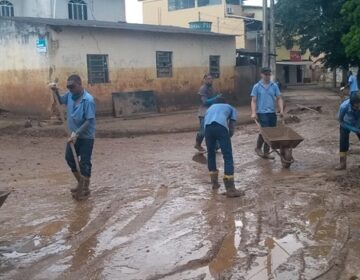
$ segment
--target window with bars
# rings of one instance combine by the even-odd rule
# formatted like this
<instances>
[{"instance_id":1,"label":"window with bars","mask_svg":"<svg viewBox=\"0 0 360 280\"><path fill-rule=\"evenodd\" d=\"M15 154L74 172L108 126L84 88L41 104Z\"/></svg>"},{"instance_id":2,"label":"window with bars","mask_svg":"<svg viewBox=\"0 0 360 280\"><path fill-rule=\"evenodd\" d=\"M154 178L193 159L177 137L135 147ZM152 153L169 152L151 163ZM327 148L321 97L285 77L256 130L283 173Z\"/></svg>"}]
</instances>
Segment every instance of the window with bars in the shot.
<instances>
[{"instance_id":1,"label":"window with bars","mask_svg":"<svg viewBox=\"0 0 360 280\"><path fill-rule=\"evenodd\" d=\"M157 76L158 78L165 77L172 77L172 52L166 51L157 51L156 54L156 60Z\"/></svg>"},{"instance_id":2,"label":"window with bars","mask_svg":"<svg viewBox=\"0 0 360 280\"><path fill-rule=\"evenodd\" d=\"M212 77L215 78L219 78L220 76L220 56L210 56L209 59L209 71Z\"/></svg>"},{"instance_id":3,"label":"window with bars","mask_svg":"<svg viewBox=\"0 0 360 280\"><path fill-rule=\"evenodd\" d=\"M0 16L9 17L13 17L14 15L14 8L12 3L8 1L0 1Z\"/></svg>"},{"instance_id":4,"label":"window with bars","mask_svg":"<svg viewBox=\"0 0 360 280\"><path fill-rule=\"evenodd\" d=\"M98 55L88 54L87 57L88 80L88 83L91 84L108 83L109 81L108 60L108 55Z\"/></svg>"},{"instance_id":5,"label":"window with bars","mask_svg":"<svg viewBox=\"0 0 360 280\"><path fill-rule=\"evenodd\" d=\"M81 0L70 0L68 4L68 7L69 19L78 20L86 20L88 19L87 12L87 5L85 1Z\"/></svg>"},{"instance_id":6,"label":"window with bars","mask_svg":"<svg viewBox=\"0 0 360 280\"><path fill-rule=\"evenodd\" d=\"M195 7L195 0L168 0L168 10L171 11L182 9L193 8Z\"/></svg>"},{"instance_id":7,"label":"window with bars","mask_svg":"<svg viewBox=\"0 0 360 280\"><path fill-rule=\"evenodd\" d=\"M221 4L222 2L222 0L198 0L198 5L199 7L204 6L214 5Z\"/></svg>"},{"instance_id":8,"label":"window with bars","mask_svg":"<svg viewBox=\"0 0 360 280\"><path fill-rule=\"evenodd\" d=\"M226 0L227 5L228 4L235 5L242 5L242 0Z\"/></svg>"}]
</instances>

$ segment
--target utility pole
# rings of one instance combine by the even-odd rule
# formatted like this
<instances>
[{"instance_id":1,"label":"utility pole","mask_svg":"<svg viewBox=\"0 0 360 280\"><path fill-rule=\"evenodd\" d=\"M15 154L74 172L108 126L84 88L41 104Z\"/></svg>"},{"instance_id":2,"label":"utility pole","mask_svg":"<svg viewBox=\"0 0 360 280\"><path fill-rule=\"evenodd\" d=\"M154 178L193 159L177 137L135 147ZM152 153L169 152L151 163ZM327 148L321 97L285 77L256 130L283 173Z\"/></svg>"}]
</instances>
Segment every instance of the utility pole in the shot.
<instances>
[{"instance_id":1,"label":"utility pole","mask_svg":"<svg viewBox=\"0 0 360 280\"><path fill-rule=\"evenodd\" d=\"M273 81L276 81L276 47L275 28L275 7L274 0L270 0L270 67L272 71L272 77Z\"/></svg>"},{"instance_id":2,"label":"utility pole","mask_svg":"<svg viewBox=\"0 0 360 280\"><path fill-rule=\"evenodd\" d=\"M262 66L265 67L269 67L269 49L268 40L269 36L268 35L268 18L267 13L268 15L267 6L267 0L263 0L263 41L262 60Z\"/></svg>"}]
</instances>

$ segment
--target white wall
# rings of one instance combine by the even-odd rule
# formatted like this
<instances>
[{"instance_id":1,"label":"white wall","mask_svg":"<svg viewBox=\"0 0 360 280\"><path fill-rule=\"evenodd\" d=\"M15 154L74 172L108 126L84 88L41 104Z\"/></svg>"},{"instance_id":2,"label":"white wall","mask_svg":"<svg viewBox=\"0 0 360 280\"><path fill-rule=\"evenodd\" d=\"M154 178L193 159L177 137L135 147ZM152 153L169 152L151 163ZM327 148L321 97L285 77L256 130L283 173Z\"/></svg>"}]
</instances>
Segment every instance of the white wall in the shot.
<instances>
[{"instance_id":1,"label":"white wall","mask_svg":"<svg viewBox=\"0 0 360 280\"><path fill-rule=\"evenodd\" d=\"M64 19L68 19L68 0L9 0L13 3L15 16L32 17L53 18L55 13L55 18ZM84 0L87 4L88 10L88 20L92 20L111 21L115 22L120 21L126 21L125 10L125 0Z\"/></svg>"}]
</instances>

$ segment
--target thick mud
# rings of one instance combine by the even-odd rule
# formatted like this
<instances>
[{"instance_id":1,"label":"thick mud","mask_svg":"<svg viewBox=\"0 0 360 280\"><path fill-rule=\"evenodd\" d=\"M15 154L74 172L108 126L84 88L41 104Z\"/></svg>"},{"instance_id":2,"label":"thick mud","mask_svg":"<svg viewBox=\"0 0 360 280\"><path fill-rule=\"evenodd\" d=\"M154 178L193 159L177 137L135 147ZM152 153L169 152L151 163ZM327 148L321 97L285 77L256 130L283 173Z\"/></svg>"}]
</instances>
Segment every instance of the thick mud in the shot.
<instances>
[{"instance_id":1,"label":"thick mud","mask_svg":"<svg viewBox=\"0 0 360 280\"><path fill-rule=\"evenodd\" d=\"M117 139L97 139L95 146L93 162L92 195L87 201L78 203L71 199L70 189L75 183L63 160L64 139L1 136L0 169L0 190L13 189L11 194L0 210L0 279L74 279L169 280L240 279L255 280L272 279L287 280L292 279L353 280L360 276L360 196L358 158L360 151L357 138L353 136L348 171L338 172L332 170L337 162L338 128L335 115L339 99L327 91L293 91L287 95L288 105L321 106L322 113L307 111L296 116L302 121L289 125L306 139L293 152L296 161L289 170L282 169L280 159L268 161L256 157L253 150L258 129L255 125L239 127L233 140L237 187L245 190L246 195L238 199L228 199L223 194L223 186L217 194L212 191L203 158L196 156L193 148L194 133L174 134ZM223 170L221 155L219 153L219 168Z\"/></svg>"}]
</instances>

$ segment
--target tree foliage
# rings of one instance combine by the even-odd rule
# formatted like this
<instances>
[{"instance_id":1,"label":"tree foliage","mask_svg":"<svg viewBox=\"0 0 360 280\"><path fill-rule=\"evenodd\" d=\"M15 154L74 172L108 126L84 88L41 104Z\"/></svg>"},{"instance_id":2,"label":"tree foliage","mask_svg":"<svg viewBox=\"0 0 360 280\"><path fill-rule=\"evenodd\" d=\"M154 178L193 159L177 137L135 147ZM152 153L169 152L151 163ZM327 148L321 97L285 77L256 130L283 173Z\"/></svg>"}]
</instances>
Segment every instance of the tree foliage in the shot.
<instances>
[{"instance_id":1,"label":"tree foliage","mask_svg":"<svg viewBox=\"0 0 360 280\"><path fill-rule=\"evenodd\" d=\"M304 53L308 48L313 56L318 56L323 53L325 66L333 68L340 67L346 68L351 64L359 65L360 59L351 55L345 48L342 37L349 32L351 24L348 20L344 20L344 16L342 12L342 8L348 0L304 0L300 1L288 0L278 0L276 4L276 19L282 26L279 32L280 42L290 47L294 44L298 44ZM349 1L359 2L359 0L351 0Z\"/></svg>"},{"instance_id":2,"label":"tree foliage","mask_svg":"<svg viewBox=\"0 0 360 280\"><path fill-rule=\"evenodd\" d=\"M350 57L354 57L360 59L360 0L348 0L343 6L342 10L342 14L347 22L350 26L350 31L342 37L342 41L345 46L345 50L346 54Z\"/></svg>"}]
</instances>

